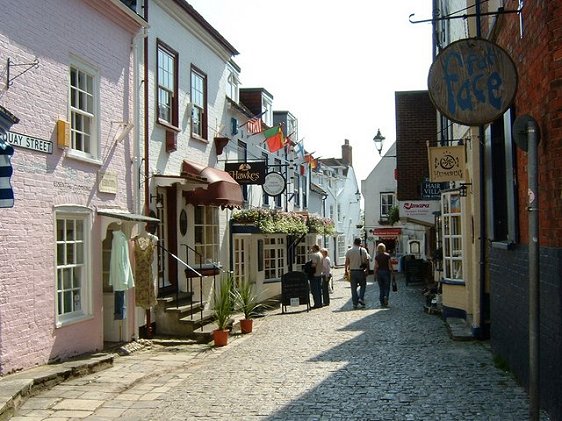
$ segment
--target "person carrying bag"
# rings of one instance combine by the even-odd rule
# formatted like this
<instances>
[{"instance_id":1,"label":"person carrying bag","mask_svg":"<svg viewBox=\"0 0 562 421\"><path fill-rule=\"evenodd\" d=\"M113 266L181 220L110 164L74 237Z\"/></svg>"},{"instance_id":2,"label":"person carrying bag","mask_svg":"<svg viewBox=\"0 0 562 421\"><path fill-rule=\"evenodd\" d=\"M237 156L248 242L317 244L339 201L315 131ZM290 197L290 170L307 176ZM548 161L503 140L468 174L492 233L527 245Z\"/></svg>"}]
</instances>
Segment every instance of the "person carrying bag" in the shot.
<instances>
[{"instance_id":1,"label":"person carrying bag","mask_svg":"<svg viewBox=\"0 0 562 421\"><path fill-rule=\"evenodd\" d=\"M360 306L361 308L365 308L364 298L366 289L366 272L368 269L368 264L370 257L368 253L361 245L361 238L355 238L353 247L346 252L345 263L345 277L349 275L353 308L356 309Z\"/></svg>"},{"instance_id":2,"label":"person carrying bag","mask_svg":"<svg viewBox=\"0 0 562 421\"><path fill-rule=\"evenodd\" d=\"M391 277L392 275L393 287L393 291L396 284L395 280L390 256L386 251L386 247L384 243L379 243L377 246L377 253L375 257L375 277L379 285L379 298L381 307L388 307L391 282ZM396 290L397 292L397 285Z\"/></svg>"}]
</instances>

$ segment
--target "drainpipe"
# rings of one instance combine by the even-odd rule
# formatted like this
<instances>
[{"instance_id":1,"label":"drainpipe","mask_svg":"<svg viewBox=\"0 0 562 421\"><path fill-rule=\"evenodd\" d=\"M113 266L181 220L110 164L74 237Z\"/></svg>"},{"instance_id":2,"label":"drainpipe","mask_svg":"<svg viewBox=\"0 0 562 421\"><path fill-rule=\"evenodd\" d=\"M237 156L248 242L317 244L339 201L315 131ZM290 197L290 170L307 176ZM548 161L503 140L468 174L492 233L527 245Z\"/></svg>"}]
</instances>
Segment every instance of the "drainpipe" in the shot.
<instances>
[{"instance_id":1,"label":"drainpipe","mask_svg":"<svg viewBox=\"0 0 562 421\"><path fill-rule=\"evenodd\" d=\"M148 79L149 75L148 64L149 41L148 36L145 36L144 41L144 74L143 78L144 88L144 211L145 215L149 215L150 211L149 195L150 193L149 186L149 117L148 119L149 111L149 86ZM147 23L148 21L148 6L149 0L144 0L144 18Z\"/></svg>"},{"instance_id":2,"label":"drainpipe","mask_svg":"<svg viewBox=\"0 0 562 421\"><path fill-rule=\"evenodd\" d=\"M477 336L483 339L487 336L486 332L485 323L488 313L485 285L486 281L486 262L487 244L486 213L487 209L485 183L485 169L484 162L485 146L484 144L485 134L483 126L478 126L478 133L480 141L478 142L479 148L479 180L480 190L479 195L480 199L479 203L480 223L480 249L479 272L479 295L480 299L479 306L479 322L477 330ZM476 8L476 25L477 37L481 38L481 24L480 20L481 6L481 0L476 0L475 4Z\"/></svg>"}]
</instances>

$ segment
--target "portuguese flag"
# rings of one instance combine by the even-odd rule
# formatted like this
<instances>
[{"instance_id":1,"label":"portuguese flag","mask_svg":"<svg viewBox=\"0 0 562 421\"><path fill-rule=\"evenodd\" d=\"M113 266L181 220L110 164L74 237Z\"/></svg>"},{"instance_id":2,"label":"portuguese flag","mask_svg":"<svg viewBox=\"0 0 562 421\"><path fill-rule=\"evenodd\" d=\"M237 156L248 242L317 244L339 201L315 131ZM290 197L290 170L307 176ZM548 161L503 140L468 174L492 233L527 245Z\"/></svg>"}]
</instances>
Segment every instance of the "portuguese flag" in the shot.
<instances>
[{"instance_id":1,"label":"portuguese flag","mask_svg":"<svg viewBox=\"0 0 562 421\"><path fill-rule=\"evenodd\" d=\"M267 145L269 151L273 153L283 148L284 146L284 140L283 133L280 126L276 126L264 131L265 141Z\"/></svg>"}]
</instances>

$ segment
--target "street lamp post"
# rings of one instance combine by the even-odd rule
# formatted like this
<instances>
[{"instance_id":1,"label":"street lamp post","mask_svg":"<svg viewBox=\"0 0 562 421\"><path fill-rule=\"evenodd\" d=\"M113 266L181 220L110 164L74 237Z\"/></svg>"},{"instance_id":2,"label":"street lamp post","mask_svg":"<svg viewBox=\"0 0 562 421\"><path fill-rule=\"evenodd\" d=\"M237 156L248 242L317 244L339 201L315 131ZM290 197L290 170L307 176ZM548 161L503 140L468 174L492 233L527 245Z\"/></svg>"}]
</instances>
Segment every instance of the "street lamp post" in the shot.
<instances>
[{"instance_id":1,"label":"street lamp post","mask_svg":"<svg viewBox=\"0 0 562 421\"><path fill-rule=\"evenodd\" d=\"M379 128L377 131L377 134L374 136L373 141L375 142L375 146L379 154L379 156L381 156L383 144L385 138L381 133Z\"/></svg>"}]
</instances>

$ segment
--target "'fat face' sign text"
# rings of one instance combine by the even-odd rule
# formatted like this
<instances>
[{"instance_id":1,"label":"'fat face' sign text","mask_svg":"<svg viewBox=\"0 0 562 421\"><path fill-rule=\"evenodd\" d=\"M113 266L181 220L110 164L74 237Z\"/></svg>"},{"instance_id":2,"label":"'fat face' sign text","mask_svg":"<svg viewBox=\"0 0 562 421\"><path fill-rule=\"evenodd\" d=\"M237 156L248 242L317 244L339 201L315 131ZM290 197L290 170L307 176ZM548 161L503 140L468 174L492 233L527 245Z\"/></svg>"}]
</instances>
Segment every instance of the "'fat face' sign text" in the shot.
<instances>
[{"instance_id":1,"label":"'fat face' sign text","mask_svg":"<svg viewBox=\"0 0 562 421\"><path fill-rule=\"evenodd\" d=\"M515 66L508 53L492 42L482 39L467 39L452 43L438 55L431 67L428 78L428 85L430 96L436 108L451 120L466 125L473 126L485 124L493 121L505 112L512 102L515 95L517 84L517 74Z\"/></svg>"}]
</instances>

